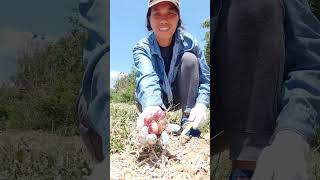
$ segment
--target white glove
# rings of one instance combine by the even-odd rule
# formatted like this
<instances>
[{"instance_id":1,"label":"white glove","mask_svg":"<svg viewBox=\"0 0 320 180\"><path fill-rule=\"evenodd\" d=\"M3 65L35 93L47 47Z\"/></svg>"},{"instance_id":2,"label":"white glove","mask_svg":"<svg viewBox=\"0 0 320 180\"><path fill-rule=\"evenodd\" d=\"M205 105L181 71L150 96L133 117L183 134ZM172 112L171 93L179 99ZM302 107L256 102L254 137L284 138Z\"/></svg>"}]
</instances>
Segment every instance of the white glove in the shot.
<instances>
[{"instance_id":1,"label":"white glove","mask_svg":"<svg viewBox=\"0 0 320 180\"><path fill-rule=\"evenodd\" d=\"M195 107L191 110L188 120L193 123L193 129L197 129L200 128L206 124L208 120L207 118L206 111L207 107L204 104L200 103L196 103Z\"/></svg>"},{"instance_id":2,"label":"white glove","mask_svg":"<svg viewBox=\"0 0 320 180\"><path fill-rule=\"evenodd\" d=\"M282 131L277 134L272 144L264 149L261 154L257 162L257 166L254 174L252 178L254 180L308 180L305 155L309 152L309 145L299 134L289 131Z\"/></svg>"}]
</instances>

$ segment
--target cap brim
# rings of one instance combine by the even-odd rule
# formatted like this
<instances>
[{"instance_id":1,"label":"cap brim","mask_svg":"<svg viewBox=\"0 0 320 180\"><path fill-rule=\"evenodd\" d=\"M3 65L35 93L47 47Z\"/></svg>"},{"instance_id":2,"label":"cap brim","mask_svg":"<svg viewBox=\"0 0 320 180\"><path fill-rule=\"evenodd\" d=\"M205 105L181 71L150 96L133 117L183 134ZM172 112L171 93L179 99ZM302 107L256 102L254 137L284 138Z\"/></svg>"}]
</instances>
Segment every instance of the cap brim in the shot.
<instances>
[{"instance_id":1,"label":"cap brim","mask_svg":"<svg viewBox=\"0 0 320 180\"><path fill-rule=\"evenodd\" d=\"M175 5L178 10L179 10L179 5L175 2L177 1L169 0L157 0L153 1L153 2L149 4L148 8L152 8L151 7L162 2L170 2Z\"/></svg>"}]
</instances>

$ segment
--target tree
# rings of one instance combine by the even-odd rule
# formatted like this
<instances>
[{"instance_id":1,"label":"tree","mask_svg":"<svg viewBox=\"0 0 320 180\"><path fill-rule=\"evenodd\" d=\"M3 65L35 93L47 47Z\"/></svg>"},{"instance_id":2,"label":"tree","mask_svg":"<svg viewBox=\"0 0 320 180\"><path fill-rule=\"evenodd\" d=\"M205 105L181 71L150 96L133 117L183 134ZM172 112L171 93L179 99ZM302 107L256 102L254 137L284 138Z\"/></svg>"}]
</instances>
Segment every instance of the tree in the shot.
<instances>
[{"instance_id":1,"label":"tree","mask_svg":"<svg viewBox=\"0 0 320 180\"><path fill-rule=\"evenodd\" d=\"M206 20L201 24L202 28L209 29L209 32L208 30L205 34L205 56L207 63L209 66L210 67L210 20Z\"/></svg>"},{"instance_id":2,"label":"tree","mask_svg":"<svg viewBox=\"0 0 320 180\"><path fill-rule=\"evenodd\" d=\"M135 79L136 75L134 70L133 70L128 74L122 75L116 82L114 88L115 89L111 91L111 101L116 102L126 102L133 103L134 101L135 84L136 85Z\"/></svg>"},{"instance_id":3,"label":"tree","mask_svg":"<svg viewBox=\"0 0 320 180\"><path fill-rule=\"evenodd\" d=\"M80 86L84 70L83 57L83 51L87 36L87 33L74 20L72 29L61 38L56 41L46 43L39 46L36 41L31 41L18 58L17 61L17 73L11 78L13 82L12 87L5 87L0 90L0 99L3 107L0 113L0 120L3 119L1 126L5 128L40 129L51 131L63 135L73 135L78 132L75 120L74 105Z\"/></svg>"},{"instance_id":4,"label":"tree","mask_svg":"<svg viewBox=\"0 0 320 180\"><path fill-rule=\"evenodd\" d=\"M313 12L318 18L320 21L320 1L318 0L309 0L310 6Z\"/></svg>"}]
</instances>

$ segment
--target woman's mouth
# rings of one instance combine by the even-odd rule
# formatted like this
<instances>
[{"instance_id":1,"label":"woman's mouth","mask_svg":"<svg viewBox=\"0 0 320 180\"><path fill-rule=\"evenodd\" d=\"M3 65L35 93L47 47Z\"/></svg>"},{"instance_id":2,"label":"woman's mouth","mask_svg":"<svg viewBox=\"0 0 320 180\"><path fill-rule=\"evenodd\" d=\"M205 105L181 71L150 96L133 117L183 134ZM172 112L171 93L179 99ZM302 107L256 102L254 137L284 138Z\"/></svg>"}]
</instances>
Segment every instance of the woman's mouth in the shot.
<instances>
[{"instance_id":1,"label":"woman's mouth","mask_svg":"<svg viewBox=\"0 0 320 180\"><path fill-rule=\"evenodd\" d=\"M168 31L169 29L169 27L161 27L160 26L159 31Z\"/></svg>"}]
</instances>

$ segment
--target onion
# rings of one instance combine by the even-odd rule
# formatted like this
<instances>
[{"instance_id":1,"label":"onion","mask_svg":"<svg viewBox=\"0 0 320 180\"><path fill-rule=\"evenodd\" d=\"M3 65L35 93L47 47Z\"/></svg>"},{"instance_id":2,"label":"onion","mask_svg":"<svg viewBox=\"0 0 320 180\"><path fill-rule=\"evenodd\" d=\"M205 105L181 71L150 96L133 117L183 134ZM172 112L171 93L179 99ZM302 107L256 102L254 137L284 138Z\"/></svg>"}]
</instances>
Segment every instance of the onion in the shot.
<instances>
[{"instance_id":1,"label":"onion","mask_svg":"<svg viewBox=\"0 0 320 180\"><path fill-rule=\"evenodd\" d=\"M166 115L166 113L164 111L160 110L158 110L154 115L153 117L156 122L158 122L160 120L164 119Z\"/></svg>"},{"instance_id":2,"label":"onion","mask_svg":"<svg viewBox=\"0 0 320 180\"><path fill-rule=\"evenodd\" d=\"M162 119L158 121L159 130L160 132L158 133L160 133L165 130L167 123L168 122L164 119Z\"/></svg>"},{"instance_id":3,"label":"onion","mask_svg":"<svg viewBox=\"0 0 320 180\"><path fill-rule=\"evenodd\" d=\"M138 142L142 144L143 145L147 144L147 141L146 137L138 136Z\"/></svg>"},{"instance_id":4,"label":"onion","mask_svg":"<svg viewBox=\"0 0 320 180\"><path fill-rule=\"evenodd\" d=\"M146 138L147 142L150 144L155 144L157 141L157 136L154 134L148 134Z\"/></svg>"},{"instance_id":5,"label":"onion","mask_svg":"<svg viewBox=\"0 0 320 180\"><path fill-rule=\"evenodd\" d=\"M148 134L148 127L147 126L143 126L141 130L140 129L140 134L138 135L146 137Z\"/></svg>"},{"instance_id":6,"label":"onion","mask_svg":"<svg viewBox=\"0 0 320 180\"><path fill-rule=\"evenodd\" d=\"M167 124L166 129L166 131L171 132L178 132L179 131L181 127L179 125L175 124Z\"/></svg>"},{"instance_id":7,"label":"onion","mask_svg":"<svg viewBox=\"0 0 320 180\"><path fill-rule=\"evenodd\" d=\"M147 138L146 140L148 133L148 127L147 126L143 126L141 130L138 135L138 140L142 145L143 143L143 145L147 143Z\"/></svg>"},{"instance_id":8,"label":"onion","mask_svg":"<svg viewBox=\"0 0 320 180\"><path fill-rule=\"evenodd\" d=\"M164 145L168 145L169 143L169 139L170 141L168 133L165 131L164 130L161 134L161 138L163 146Z\"/></svg>"},{"instance_id":9,"label":"onion","mask_svg":"<svg viewBox=\"0 0 320 180\"><path fill-rule=\"evenodd\" d=\"M155 134L159 134L159 127L157 123L158 122L153 121L149 126L149 133L152 134L152 133Z\"/></svg>"},{"instance_id":10,"label":"onion","mask_svg":"<svg viewBox=\"0 0 320 180\"><path fill-rule=\"evenodd\" d=\"M144 121L144 125L148 126L152 121L153 117L152 114L149 114L145 116Z\"/></svg>"},{"instance_id":11,"label":"onion","mask_svg":"<svg viewBox=\"0 0 320 180\"><path fill-rule=\"evenodd\" d=\"M160 138L162 144L167 145L169 142L169 136L167 132L166 133L168 122L166 119L166 112L161 110L157 110L154 114L149 114L145 116L144 121L144 125L138 135L139 141L143 144L153 144L157 143L157 139Z\"/></svg>"}]
</instances>

